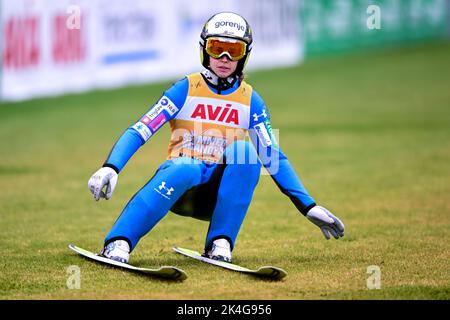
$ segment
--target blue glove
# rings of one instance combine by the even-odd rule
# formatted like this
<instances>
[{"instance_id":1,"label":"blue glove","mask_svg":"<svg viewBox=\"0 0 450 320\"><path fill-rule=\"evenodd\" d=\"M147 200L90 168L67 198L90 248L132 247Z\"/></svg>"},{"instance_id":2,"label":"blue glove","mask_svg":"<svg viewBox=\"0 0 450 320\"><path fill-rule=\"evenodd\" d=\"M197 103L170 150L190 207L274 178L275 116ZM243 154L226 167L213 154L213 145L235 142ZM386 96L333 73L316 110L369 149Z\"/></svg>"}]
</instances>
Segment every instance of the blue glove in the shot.
<instances>
[{"instance_id":1,"label":"blue glove","mask_svg":"<svg viewBox=\"0 0 450 320\"><path fill-rule=\"evenodd\" d=\"M344 236L344 224L335 216L329 211L323 207L319 206L315 206L309 210L306 216L310 221L320 228L323 234L328 241L330 238L330 234L336 239Z\"/></svg>"}]
</instances>

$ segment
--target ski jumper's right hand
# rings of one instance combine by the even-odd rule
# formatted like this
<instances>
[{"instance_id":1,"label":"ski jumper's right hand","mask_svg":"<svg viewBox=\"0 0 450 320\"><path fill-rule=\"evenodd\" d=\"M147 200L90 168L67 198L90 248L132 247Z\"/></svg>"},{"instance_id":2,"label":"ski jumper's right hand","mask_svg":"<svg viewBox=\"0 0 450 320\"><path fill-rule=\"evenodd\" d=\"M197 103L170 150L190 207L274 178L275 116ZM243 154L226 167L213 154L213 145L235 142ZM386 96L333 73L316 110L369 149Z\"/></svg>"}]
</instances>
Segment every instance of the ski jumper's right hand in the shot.
<instances>
[{"instance_id":1,"label":"ski jumper's right hand","mask_svg":"<svg viewBox=\"0 0 450 320\"><path fill-rule=\"evenodd\" d=\"M101 198L105 198L106 200L110 199L115 188L118 180L118 175L115 170L109 167L102 167L92 175L88 182L88 187L93 195L95 200L97 201ZM104 192L103 189L106 185L106 189Z\"/></svg>"}]
</instances>

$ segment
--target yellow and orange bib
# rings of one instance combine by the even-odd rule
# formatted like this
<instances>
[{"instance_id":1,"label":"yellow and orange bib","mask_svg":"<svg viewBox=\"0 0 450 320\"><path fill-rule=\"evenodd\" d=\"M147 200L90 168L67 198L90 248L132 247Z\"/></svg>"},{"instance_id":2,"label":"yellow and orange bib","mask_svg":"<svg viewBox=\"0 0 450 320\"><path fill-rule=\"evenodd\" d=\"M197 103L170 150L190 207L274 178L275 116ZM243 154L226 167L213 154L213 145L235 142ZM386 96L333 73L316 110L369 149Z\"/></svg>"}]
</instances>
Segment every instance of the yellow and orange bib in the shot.
<instances>
[{"instance_id":1,"label":"yellow and orange bib","mask_svg":"<svg viewBox=\"0 0 450 320\"><path fill-rule=\"evenodd\" d=\"M187 76L189 83L189 87L186 100L180 111L175 118L170 121L171 137L168 148L168 159L184 156L215 163L220 160L226 147L236 140L244 140L249 127L250 115L250 105L252 93L252 87L243 81L238 88L232 93L225 95L216 94L210 89L200 73L196 73Z\"/></svg>"}]
</instances>

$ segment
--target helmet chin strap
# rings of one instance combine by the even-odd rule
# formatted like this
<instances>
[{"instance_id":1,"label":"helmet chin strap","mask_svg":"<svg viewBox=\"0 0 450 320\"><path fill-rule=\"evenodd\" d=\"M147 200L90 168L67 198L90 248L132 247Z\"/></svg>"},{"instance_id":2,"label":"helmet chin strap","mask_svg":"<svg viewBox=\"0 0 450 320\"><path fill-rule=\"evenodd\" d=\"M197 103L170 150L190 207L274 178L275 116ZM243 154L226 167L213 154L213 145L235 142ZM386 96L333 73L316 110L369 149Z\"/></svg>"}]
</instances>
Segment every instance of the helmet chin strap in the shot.
<instances>
[{"instance_id":1,"label":"helmet chin strap","mask_svg":"<svg viewBox=\"0 0 450 320\"><path fill-rule=\"evenodd\" d=\"M232 87L237 80L238 78L236 74L236 73L226 78L221 78L216 75L212 70L208 69L207 69L202 72L202 74L204 78L208 83L210 85L214 88L217 89L219 94L223 91L228 89Z\"/></svg>"}]
</instances>

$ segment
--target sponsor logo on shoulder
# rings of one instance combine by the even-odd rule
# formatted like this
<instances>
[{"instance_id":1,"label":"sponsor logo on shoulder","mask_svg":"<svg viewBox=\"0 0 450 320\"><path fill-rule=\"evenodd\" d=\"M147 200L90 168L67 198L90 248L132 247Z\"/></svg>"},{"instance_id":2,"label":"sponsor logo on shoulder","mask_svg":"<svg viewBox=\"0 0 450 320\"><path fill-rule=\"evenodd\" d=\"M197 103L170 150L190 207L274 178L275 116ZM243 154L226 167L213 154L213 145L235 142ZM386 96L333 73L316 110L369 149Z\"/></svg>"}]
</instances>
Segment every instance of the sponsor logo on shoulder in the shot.
<instances>
[{"instance_id":1,"label":"sponsor logo on shoulder","mask_svg":"<svg viewBox=\"0 0 450 320\"><path fill-rule=\"evenodd\" d=\"M160 103L170 116L172 116L179 110L176 106L170 99L165 96L160 99Z\"/></svg>"},{"instance_id":2,"label":"sponsor logo on shoulder","mask_svg":"<svg viewBox=\"0 0 450 320\"><path fill-rule=\"evenodd\" d=\"M252 116L253 116L253 119L255 122L260 120L258 119L261 117L263 117L264 119L267 118L267 114L265 109L264 108L261 114L254 113Z\"/></svg>"},{"instance_id":3,"label":"sponsor logo on shoulder","mask_svg":"<svg viewBox=\"0 0 450 320\"><path fill-rule=\"evenodd\" d=\"M153 132L156 132L165 122L166 124L167 119L163 112L162 114L161 112L152 122L151 121L148 125Z\"/></svg>"},{"instance_id":4,"label":"sponsor logo on shoulder","mask_svg":"<svg viewBox=\"0 0 450 320\"><path fill-rule=\"evenodd\" d=\"M147 124L152 120L162 113L163 110L167 110L165 111L170 115L168 116L173 116L178 110L178 109L175 105L168 97L164 96L150 109L150 111L149 112L145 114L141 121ZM143 120L148 117L147 123Z\"/></svg>"}]
</instances>

